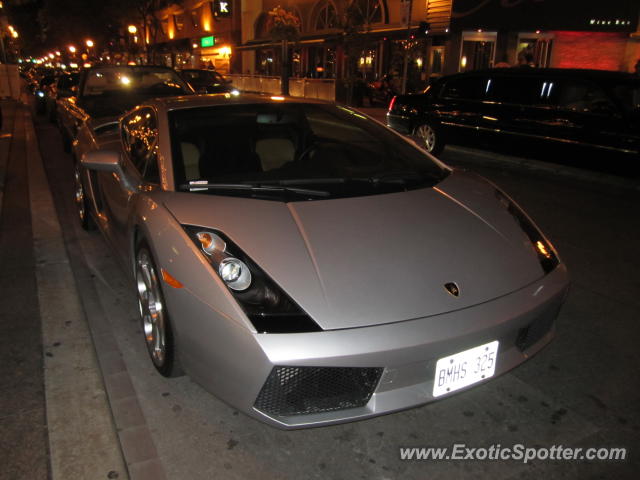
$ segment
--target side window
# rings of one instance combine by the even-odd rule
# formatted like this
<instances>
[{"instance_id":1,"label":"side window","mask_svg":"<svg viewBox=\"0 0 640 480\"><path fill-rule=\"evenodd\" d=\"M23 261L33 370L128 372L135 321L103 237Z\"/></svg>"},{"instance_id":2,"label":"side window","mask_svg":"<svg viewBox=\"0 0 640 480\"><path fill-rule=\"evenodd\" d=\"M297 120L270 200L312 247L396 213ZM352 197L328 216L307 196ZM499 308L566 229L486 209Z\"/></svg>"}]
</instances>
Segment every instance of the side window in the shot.
<instances>
[{"instance_id":1,"label":"side window","mask_svg":"<svg viewBox=\"0 0 640 480\"><path fill-rule=\"evenodd\" d=\"M471 76L469 77L459 77L448 80L444 85L441 92L441 97L444 98L462 100L482 100L484 97L484 92L483 88L487 80L482 77Z\"/></svg>"},{"instance_id":2,"label":"side window","mask_svg":"<svg viewBox=\"0 0 640 480\"><path fill-rule=\"evenodd\" d=\"M158 136L157 121L155 113L151 108L142 108L125 117L122 122L122 138L125 150L128 155L131 162L136 169L145 180L155 183L159 183L159 175L157 161L157 144Z\"/></svg>"},{"instance_id":3,"label":"side window","mask_svg":"<svg viewBox=\"0 0 640 480\"><path fill-rule=\"evenodd\" d=\"M497 76L488 79L485 88L487 100L499 103L523 105L540 105L546 103L547 88L543 79L534 77L506 76Z\"/></svg>"},{"instance_id":4,"label":"side window","mask_svg":"<svg viewBox=\"0 0 640 480\"><path fill-rule=\"evenodd\" d=\"M570 110L578 112L603 113L609 113L616 110L615 106L606 94L601 88L594 84L580 80L567 79L558 81L555 89L549 95L549 100L551 104L562 109Z\"/></svg>"}]
</instances>

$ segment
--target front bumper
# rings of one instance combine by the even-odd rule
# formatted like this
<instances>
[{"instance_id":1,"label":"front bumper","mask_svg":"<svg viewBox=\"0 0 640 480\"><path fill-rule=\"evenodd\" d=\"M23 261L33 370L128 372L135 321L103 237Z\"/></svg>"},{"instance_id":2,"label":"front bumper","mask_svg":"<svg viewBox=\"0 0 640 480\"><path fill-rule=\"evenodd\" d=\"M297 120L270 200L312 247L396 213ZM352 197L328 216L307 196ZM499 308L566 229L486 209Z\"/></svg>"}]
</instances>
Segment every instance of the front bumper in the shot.
<instances>
[{"instance_id":1,"label":"front bumper","mask_svg":"<svg viewBox=\"0 0 640 480\"><path fill-rule=\"evenodd\" d=\"M551 340L555 331L553 323L568 291L568 276L564 265L560 265L549 275L515 292L476 306L440 315L377 326L299 334L255 334L230 319L220 317L212 307L192 296L184 289L167 292L169 312L189 312L189 315L173 317L180 359L192 378L221 399L249 415L279 428L303 428L352 421L422 405L434 400L432 395L435 365L439 358L496 340L500 341L495 376L510 370L533 355ZM372 392L360 407L331 409L317 413L281 415L256 409L256 401L275 367L345 367L365 369L377 368L380 373L371 388Z\"/></svg>"}]
</instances>

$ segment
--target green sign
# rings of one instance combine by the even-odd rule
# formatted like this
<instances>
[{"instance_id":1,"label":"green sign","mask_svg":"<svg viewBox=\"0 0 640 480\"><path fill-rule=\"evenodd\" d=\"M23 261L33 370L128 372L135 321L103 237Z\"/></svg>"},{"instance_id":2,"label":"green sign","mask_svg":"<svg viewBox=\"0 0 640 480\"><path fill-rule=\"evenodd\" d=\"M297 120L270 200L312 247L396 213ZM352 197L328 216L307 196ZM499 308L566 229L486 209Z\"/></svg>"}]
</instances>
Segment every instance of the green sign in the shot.
<instances>
[{"instance_id":1,"label":"green sign","mask_svg":"<svg viewBox=\"0 0 640 480\"><path fill-rule=\"evenodd\" d=\"M207 47L211 47L215 45L215 37L213 36L209 36L207 37L203 37L200 39L201 47L203 48Z\"/></svg>"}]
</instances>

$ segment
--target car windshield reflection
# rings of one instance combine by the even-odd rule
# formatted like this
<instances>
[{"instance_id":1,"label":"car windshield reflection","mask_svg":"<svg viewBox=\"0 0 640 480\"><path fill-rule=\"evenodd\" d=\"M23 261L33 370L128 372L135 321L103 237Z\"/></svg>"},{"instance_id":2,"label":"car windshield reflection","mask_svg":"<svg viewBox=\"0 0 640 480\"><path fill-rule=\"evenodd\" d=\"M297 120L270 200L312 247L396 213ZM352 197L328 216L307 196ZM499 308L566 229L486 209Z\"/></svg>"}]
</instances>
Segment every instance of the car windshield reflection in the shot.
<instances>
[{"instance_id":1,"label":"car windshield reflection","mask_svg":"<svg viewBox=\"0 0 640 480\"><path fill-rule=\"evenodd\" d=\"M319 104L285 103L281 104L228 105L172 111L170 115L174 178L179 189L223 195L255 195L291 193L290 189L262 187L268 186L293 187L319 190L334 198L394 192L434 185L447 175L448 170L418 149L388 130L363 116L344 108ZM261 186L259 193L255 188L221 188L220 184ZM326 195L308 195L309 199L326 198ZM207 189L206 184L216 185Z\"/></svg>"}]
</instances>

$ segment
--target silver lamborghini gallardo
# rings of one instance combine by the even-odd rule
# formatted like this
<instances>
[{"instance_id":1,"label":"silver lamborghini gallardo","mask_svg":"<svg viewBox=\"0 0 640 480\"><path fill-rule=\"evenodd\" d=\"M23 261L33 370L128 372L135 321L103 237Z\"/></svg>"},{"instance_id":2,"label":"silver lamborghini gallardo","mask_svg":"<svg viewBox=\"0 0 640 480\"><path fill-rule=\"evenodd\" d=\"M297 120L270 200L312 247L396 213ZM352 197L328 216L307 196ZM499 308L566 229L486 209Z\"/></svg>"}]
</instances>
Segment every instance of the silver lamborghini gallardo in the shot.
<instances>
[{"instance_id":1,"label":"silver lamborghini gallardo","mask_svg":"<svg viewBox=\"0 0 640 480\"><path fill-rule=\"evenodd\" d=\"M465 389L512 369L546 345L554 335L554 322L568 289L568 273L552 245L523 211L497 187L472 174L451 169L403 137L356 111L340 106L272 97L228 94L165 98L149 101L124 114L118 123L95 131L88 143L80 133L76 145L76 200L80 222L86 229L97 225L132 277L132 292L138 297L145 342L152 362L161 374L171 376L185 372L221 399L253 417L281 428L300 428L356 420L420 405Z\"/></svg>"}]
</instances>

